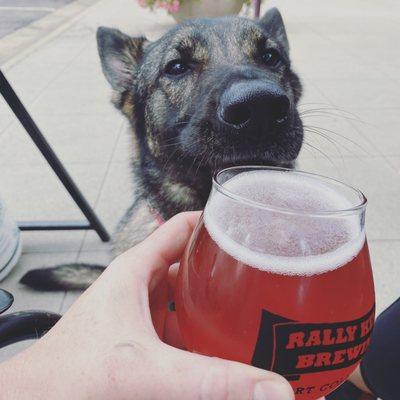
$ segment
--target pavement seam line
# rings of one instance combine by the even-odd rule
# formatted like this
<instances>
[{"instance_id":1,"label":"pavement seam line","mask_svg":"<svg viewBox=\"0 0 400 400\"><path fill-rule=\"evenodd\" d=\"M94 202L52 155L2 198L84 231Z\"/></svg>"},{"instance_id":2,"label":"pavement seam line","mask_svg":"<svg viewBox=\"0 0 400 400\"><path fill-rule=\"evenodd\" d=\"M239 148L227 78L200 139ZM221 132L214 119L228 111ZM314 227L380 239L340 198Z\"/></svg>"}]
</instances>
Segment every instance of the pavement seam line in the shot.
<instances>
[{"instance_id":1,"label":"pavement seam line","mask_svg":"<svg viewBox=\"0 0 400 400\"><path fill-rule=\"evenodd\" d=\"M45 11L46 12L54 12L58 9L51 7L30 7L20 6L22 7L14 6L0 6L0 11L26 11L41 12Z\"/></svg>"}]
</instances>

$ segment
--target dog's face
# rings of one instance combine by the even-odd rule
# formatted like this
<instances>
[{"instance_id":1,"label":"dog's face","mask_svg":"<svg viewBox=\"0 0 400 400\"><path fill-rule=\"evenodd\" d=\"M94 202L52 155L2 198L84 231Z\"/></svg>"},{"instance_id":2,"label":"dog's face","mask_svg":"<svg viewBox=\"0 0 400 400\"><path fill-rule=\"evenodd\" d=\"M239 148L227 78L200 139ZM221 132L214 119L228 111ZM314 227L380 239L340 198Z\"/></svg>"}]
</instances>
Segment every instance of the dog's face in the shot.
<instances>
[{"instance_id":1,"label":"dog's face","mask_svg":"<svg viewBox=\"0 0 400 400\"><path fill-rule=\"evenodd\" d=\"M173 154L184 165L212 171L227 166L243 164L288 164L296 158L301 148L303 136L302 126L296 107L302 90L298 77L290 69L289 48L283 21L277 9L272 9L259 21L233 17L189 21L174 28L157 41L151 43L142 37L131 38L114 29L100 28L97 35L100 56L104 73L115 91L115 104L128 116L136 131L142 152L163 163Z\"/></svg>"}]
</instances>

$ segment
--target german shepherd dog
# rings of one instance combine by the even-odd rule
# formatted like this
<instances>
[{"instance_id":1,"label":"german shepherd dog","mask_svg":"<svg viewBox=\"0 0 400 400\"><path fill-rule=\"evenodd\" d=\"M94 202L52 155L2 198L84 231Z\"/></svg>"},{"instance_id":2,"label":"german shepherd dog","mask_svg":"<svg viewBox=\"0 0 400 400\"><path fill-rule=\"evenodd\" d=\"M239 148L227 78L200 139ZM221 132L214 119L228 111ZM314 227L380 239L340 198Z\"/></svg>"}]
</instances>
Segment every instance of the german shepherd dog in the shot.
<instances>
[{"instance_id":1,"label":"german shepherd dog","mask_svg":"<svg viewBox=\"0 0 400 400\"><path fill-rule=\"evenodd\" d=\"M136 158L133 163L133 172L139 184L136 200L123 217L113 238L115 256L139 242L158 227L160 219L165 220L182 211L203 209L209 195L213 173L222 168L235 165L293 165L302 145L303 129L297 108L302 89L298 76L291 70L288 40L281 15L275 7L258 20L235 17L191 20L174 27L157 41L151 42L144 37L130 37L115 29L100 27L97 32L98 48L103 71L113 90L113 103L128 119L132 128ZM100 266L83 264L71 264L31 271L20 281L38 290L85 289L104 269Z\"/></svg>"}]
</instances>

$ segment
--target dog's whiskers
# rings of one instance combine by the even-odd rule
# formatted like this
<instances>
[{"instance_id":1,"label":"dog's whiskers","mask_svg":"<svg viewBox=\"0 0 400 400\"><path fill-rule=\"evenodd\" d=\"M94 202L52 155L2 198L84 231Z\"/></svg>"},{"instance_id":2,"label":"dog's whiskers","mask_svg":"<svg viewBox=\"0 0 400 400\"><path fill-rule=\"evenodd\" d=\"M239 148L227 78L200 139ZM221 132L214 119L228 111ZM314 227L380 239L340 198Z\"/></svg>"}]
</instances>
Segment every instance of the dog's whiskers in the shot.
<instances>
[{"instance_id":1,"label":"dog's whiskers","mask_svg":"<svg viewBox=\"0 0 400 400\"><path fill-rule=\"evenodd\" d=\"M207 155L207 152L203 152L203 155L199 163L198 164L198 165L195 172L195 177L196 177L199 170L201 166L203 161Z\"/></svg>"},{"instance_id":2,"label":"dog's whiskers","mask_svg":"<svg viewBox=\"0 0 400 400\"><path fill-rule=\"evenodd\" d=\"M343 154L339 146L340 146L347 150L347 148L335 140L326 135L322 133L312 129L304 128L304 132L307 133L311 133L316 134L320 137L321 137L333 145L338 154L342 159L343 161Z\"/></svg>"},{"instance_id":3,"label":"dog's whiskers","mask_svg":"<svg viewBox=\"0 0 400 400\"><path fill-rule=\"evenodd\" d=\"M311 144L306 141L303 141L304 144L317 151L321 154L336 168L336 166L332 159L324 152L317 147Z\"/></svg>"},{"instance_id":4,"label":"dog's whiskers","mask_svg":"<svg viewBox=\"0 0 400 400\"><path fill-rule=\"evenodd\" d=\"M335 106L329 103L314 103L310 102L312 103L303 103L298 105L298 108L300 111L302 113L315 110L317 111L321 110L322 111L336 111L342 113L340 114L345 114L350 115L353 117L357 118L359 117L355 114L349 111ZM317 107L313 107L302 111L300 110L304 107L308 107L309 106L319 106Z\"/></svg>"},{"instance_id":5,"label":"dog's whiskers","mask_svg":"<svg viewBox=\"0 0 400 400\"><path fill-rule=\"evenodd\" d=\"M190 122L188 121L182 121L175 123L174 126L175 127L182 125L188 124Z\"/></svg>"},{"instance_id":6,"label":"dog's whiskers","mask_svg":"<svg viewBox=\"0 0 400 400\"><path fill-rule=\"evenodd\" d=\"M199 155L198 153L193 160L191 165L189 169L189 170L193 170L192 169L194 166L196 162ZM196 174L195 175L196 177Z\"/></svg>"},{"instance_id":7,"label":"dog's whiskers","mask_svg":"<svg viewBox=\"0 0 400 400\"><path fill-rule=\"evenodd\" d=\"M168 157L165 163L164 164L163 169L166 170L169 162L171 161L173 156L174 156L178 149L178 147L176 147Z\"/></svg>"},{"instance_id":8,"label":"dog's whiskers","mask_svg":"<svg viewBox=\"0 0 400 400\"><path fill-rule=\"evenodd\" d=\"M299 115L302 119L319 117L324 118L328 118L332 119L339 118L352 122L355 122L360 124L364 124L369 125L365 121L361 120L358 116L352 113L347 111L334 108L329 108L318 108L305 110L299 112Z\"/></svg>"},{"instance_id":9,"label":"dog's whiskers","mask_svg":"<svg viewBox=\"0 0 400 400\"><path fill-rule=\"evenodd\" d=\"M356 157L360 156L353 149L339 141L333 138L316 127L312 127L306 126L304 128L304 132L319 136L327 141L332 144L335 148L339 156L343 159L343 152L340 150L343 149L345 150L350 154ZM343 136L343 139L348 139L348 141L354 145L367 155L371 154L361 146L349 139ZM341 137L342 135L337 134Z\"/></svg>"},{"instance_id":10,"label":"dog's whiskers","mask_svg":"<svg viewBox=\"0 0 400 400\"><path fill-rule=\"evenodd\" d=\"M328 134L332 134L338 136L343 139L355 146L369 156L370 154L365 148L355 141L351 139L346 136L339 133L330 129L324 128L318 126L312 125L305 125L305 129L312 131L318 134L323 135L323 133L327 133L323 136L328 137ZM341 145L344 148L351 152L346 146L339 142L335 141L336 143ZM329 139L333 140L332 138Z\"/></svg>"},{"instance_id":11,"label":"dog's whiskers","mask_svg":"<svg viewBox=\"0 0 400 400\"><path fill-rule=\"evenodd\" d=\"M165 144L160 145L160 148L172 147L181 145L181 141L179 138L175 137L167 139L165 139ZM200 140L202 139L198 138L195 140L191 141L189 145L185 147L189 148L196 144L200 142Z\"/></svg>"},{"instance_id":12,"label":"dog's whiskers","mask_svg":"<svg viewBox=\"0 0 400 400\"><path fill-rule=\"evenodd\" d=\"M166 147L175 147L171 154L168 157L163 166L163 169L167 171L172 167L171 162L172 161L174 156L180 148L181 143L177 141L174 143L172 143L160 146L161 147L165 148ZM189 150L194 146L198 144L201 140L201 138L196 138L198 139L193 140L187 145L185 146L187 150ZM193 161L191 167L190 165L190 169L192 169L196 160L198 156L197 154L195 158Z\"/></svg>"},{"instance_id":13,"label":"dog's whiskers","mask_svg":"<svg viewBox=\"0 0 400 400\"><path fill-rule=\"evenodd\" d=\"M170 147L179 146L180 144L180 142L176 142L174 143L169 143L160 145L160 148L164 148L162 149Z\"/></svg>"}]
</instances>

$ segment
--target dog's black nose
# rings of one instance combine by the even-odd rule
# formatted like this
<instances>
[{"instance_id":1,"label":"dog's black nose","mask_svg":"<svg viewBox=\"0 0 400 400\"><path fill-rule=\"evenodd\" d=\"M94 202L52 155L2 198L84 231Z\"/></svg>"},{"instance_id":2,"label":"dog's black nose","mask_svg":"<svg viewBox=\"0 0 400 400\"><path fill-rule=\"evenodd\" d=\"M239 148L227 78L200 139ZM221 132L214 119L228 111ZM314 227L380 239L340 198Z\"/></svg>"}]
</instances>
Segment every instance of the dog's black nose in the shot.
<instances>
[{"instance_id":1,"label":"dog's black nose","mask_svg":"<svg viewBox=\"0 0 400 400\"><path fill-rule=\"evenodd\" d=\"M239 130L248 126L257 126L275 123L279 123L285 120L288 114L290 103L288 98L280 87L276 83L259 80L247 80L233 83L223 92L218 109L218 116L221 121Z\"/></svg>"}]
</instances>

